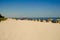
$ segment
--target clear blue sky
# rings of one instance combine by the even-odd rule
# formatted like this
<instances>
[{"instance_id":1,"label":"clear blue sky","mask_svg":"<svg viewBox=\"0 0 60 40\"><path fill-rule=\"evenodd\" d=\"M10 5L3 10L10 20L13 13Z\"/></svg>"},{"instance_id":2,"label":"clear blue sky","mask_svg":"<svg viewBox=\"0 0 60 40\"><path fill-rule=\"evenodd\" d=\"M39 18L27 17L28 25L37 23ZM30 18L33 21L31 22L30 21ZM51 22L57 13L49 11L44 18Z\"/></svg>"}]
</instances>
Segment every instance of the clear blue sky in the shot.
<instances>
[{"instance_id":1,"label":"clear blue sky","mask_svg":"<svg viewBox=\"0 0 60 40\"><path fill-rule=\"evenodd\" d=\"M60 15L60 0L0 0L0 13L5 16L8 17L59 17Z\"/></svg>"}]
</instances>

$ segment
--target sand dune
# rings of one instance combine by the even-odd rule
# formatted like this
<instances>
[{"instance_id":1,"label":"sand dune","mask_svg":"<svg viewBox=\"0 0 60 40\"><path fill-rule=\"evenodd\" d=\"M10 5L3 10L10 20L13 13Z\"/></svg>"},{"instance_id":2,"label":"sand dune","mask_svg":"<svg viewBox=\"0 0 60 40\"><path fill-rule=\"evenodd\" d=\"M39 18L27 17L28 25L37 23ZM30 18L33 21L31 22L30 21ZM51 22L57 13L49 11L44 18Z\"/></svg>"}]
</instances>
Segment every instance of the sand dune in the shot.
<instances>
[{"instance_id":1,"label":"sand dune","mask_svg":"<svg viewBox=\"0 0 60 40\"><path fill-rule=\"evenodd\" d=\"M38 21L34 22L34 21L20 20L8 19L8 20L0 22L0 40L60 40L60 24L56 23L54 23L48 22L50 23L42 22L36 22Z\"/></svg>"}]
</instances>

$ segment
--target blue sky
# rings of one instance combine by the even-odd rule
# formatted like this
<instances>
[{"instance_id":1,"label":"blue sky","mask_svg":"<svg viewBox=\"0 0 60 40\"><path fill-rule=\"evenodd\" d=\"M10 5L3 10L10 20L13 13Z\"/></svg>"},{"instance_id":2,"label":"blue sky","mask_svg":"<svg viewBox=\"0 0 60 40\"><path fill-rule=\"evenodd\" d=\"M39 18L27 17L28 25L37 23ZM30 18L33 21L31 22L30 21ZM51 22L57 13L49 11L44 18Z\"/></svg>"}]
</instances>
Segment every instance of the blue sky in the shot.
<instances>
[{"instance_id":1,"label":"blue sky","mask_svg":"<svg viewBox=\"0 0 60 40\"><path fill-rule=\"evenodd\" d=\"M5 16L8 17L60 17L60 0L0 0L0 13Z\"/></svg>"}]
</instances>

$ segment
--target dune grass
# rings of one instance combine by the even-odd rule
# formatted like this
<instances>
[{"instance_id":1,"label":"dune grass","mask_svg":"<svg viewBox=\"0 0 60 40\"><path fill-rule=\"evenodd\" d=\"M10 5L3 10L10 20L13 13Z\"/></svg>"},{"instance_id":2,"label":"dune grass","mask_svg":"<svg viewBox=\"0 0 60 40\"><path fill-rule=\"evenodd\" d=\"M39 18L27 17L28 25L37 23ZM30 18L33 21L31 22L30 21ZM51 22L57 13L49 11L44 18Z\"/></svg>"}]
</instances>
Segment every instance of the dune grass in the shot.
<instances>
[{"instance_id":1,"label":"dune grass","mask_svg":"<svg viewBox=\"0 0 60 40\"><path fill-rule=\"evenodd\" d=\"M7 20L7 18L0 18L0 22L3 21Z\"/></svg>"}]
</instances>

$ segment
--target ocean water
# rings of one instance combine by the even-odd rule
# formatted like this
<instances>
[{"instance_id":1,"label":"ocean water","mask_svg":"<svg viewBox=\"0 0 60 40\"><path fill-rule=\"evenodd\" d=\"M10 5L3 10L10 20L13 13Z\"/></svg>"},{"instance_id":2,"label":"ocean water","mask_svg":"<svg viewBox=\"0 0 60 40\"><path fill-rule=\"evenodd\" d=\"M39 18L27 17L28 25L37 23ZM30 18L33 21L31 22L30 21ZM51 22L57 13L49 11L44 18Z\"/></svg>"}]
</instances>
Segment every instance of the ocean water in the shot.
<instances>
[{"instance_id":1,"label":"ocean water","mask_svg":"<svg viewBox=\"0 0 60 40\"><path fill-rule=\"evenodd\" d=\"M31 20L46 20L51 19L55 20L60 19L60 17L41 17L35 18L37 17L31 18L26 17L24 18L15 18L17 19L26 20L24 19Z\"/></svg>"}]
</instances>

